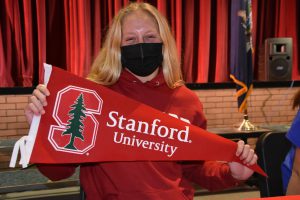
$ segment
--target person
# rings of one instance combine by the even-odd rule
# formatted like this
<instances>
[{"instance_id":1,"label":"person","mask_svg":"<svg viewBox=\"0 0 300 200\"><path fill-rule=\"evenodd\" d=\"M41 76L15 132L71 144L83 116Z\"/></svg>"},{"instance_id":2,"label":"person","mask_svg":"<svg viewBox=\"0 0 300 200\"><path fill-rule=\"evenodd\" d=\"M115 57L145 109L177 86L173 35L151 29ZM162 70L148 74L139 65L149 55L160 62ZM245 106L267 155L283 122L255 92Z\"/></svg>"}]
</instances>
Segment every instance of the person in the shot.
<instances>
[{"instance_id":1,"label":"person","mask_svg":"<svg viewBox=\"0 0 300 200\"><path fill-rule=\"evenodd\" d=\"M121 9L115 17L109 29L103 46L93 64L88 79L106 86L115 91L164 112L183 118L191 123L204 129L206 128L206 119L203 113L202 105L198 98L192 91L185 87L182 77L181 70L176 48L175 42L166 19L162 16L156 8L147 3L131 3L126 7ZM80 182L87 199L128 199L132 200L139 199L168 200L193 199L194 193L193 182L212 191L235 186L247 179L253 174L252 170L236 162L200 161L181 162L137 161L135 162L110 162L82 164L80 168ZM38 85L33 92L30 102L24 111L30 124L33 116L46 113L43 107L47 105L47 98L50 94L49 90L43 85ZM40 172L52 180L58 180L66 178L73 174L77 165L66 165L38 165ZM236 155L247 165L252 165L256 163L257 157L253 150L242 141L238 141Z\"/></svg>"},{"instance_id":2,"label":"person","mask_svg":"<svg viewBox=\"0 0 300 200\"><path fill-rule=\"evenodd\" d=\"M300 114L299 110L300 104L300 90L298 90L294 96L293 100L293 104L292 108L294 109L298 108L298 111L294 120L287 134L286 135L287 139L292 143L292 146L285 159L282 165L283 188L286 193L286 195L299 195L300 193L300 136L298 132L300 127Z\"/></svg>"}]
</instances>

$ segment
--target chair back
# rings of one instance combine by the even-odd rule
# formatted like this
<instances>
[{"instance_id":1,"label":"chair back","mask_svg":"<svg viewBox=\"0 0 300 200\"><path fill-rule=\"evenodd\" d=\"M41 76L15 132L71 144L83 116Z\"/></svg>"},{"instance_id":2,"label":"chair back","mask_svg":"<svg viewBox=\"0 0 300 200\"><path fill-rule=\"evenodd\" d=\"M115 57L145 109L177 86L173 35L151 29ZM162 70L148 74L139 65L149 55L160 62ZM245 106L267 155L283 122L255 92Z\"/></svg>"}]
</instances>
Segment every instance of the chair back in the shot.
<instances>
[{"instance_id":1,"label":"chair back","mask_svg":"<svg viewBox=\"0 0 300 200\"><path fill-rule=\"evenodd\" d=\"M84 191L81 185L80 187L80 200L85 200L86 198L85 192Z\"/></svg>"},{"instance_id":2,"label":"chair back","mask_svg":"<svg viewBox=\"0 0 300 200\"><path fill-rule=\"evenodd\" d=\"M258 185L260 192L261 197L281 196L285 195L283 190L282 181L281 165L284 161L285 157L291 146L291 143L285 138L286 132L269 132L264 134L259 137L256 146L256 152L258 156L258 163L267 174L269 176L267 177L258 176Z\"/></svg>"}]
</instances>

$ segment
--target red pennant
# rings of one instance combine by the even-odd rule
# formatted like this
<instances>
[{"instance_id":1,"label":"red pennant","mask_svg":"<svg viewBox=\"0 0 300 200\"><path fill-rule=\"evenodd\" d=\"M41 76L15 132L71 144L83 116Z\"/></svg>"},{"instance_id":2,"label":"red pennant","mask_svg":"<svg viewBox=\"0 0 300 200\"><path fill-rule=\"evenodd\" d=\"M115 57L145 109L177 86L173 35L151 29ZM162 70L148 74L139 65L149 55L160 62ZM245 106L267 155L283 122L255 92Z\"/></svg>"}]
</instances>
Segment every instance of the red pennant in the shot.
<instances>
[{"instance_id":1,"label":"red pennant","mask_svg":"<svg viewBox=\"0 0 300 200\"><path fill-rule=\"evenodd\" d=\"M235 156L237 144L232 141L219 136L175 118L153 108L128 98L109 89L103 86L82 78L78 77L56 67L52 67L51 75L47 86L51 94L47 99L48 104L45 108L46 114L42 115L41 120L39 124L33 151L30 158L30 163L78 163L112 161L133 161L150 160L157 161L162 160L166 161L201 160L209 160L232 161L241 162L239 158ZM249 167L264 176L265 174L257 164Z\"/></svg>"}]
</instances>

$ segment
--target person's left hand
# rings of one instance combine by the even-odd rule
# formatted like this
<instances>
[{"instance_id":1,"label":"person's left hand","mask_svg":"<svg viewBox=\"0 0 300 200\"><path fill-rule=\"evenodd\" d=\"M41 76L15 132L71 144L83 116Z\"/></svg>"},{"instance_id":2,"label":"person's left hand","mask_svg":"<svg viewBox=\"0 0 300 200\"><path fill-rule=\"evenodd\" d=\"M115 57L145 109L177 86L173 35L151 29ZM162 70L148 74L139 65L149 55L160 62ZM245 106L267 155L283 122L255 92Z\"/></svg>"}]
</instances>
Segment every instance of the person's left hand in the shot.
<instances>
[{"instance_id":1,"label":"person's left hand","mask_svg":"<svg viewBox=\"0 0 300 200\"><path fill-rule=\"evenodd\" d=\"M252 165L256 163L258 158L253 149L251 149L249 145L244 143L244 141L240 140L239 142L238 140L237 147L236 156L237 156L242 160L244 164L248 166ZM246 180L253 174L253 170L237 162L230 162L228 163L231 171L231 174L235 179L240 180Z\"/></svg>"}]
</instances>

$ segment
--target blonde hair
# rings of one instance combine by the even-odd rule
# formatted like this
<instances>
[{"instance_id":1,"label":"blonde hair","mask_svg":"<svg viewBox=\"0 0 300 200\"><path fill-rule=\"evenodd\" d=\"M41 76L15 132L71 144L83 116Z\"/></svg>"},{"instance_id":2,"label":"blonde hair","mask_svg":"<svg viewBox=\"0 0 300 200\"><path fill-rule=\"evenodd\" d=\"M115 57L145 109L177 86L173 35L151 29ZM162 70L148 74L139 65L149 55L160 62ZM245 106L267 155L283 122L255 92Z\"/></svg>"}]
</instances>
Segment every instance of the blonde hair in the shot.
<instances>
[{"instance_id":1,"label":"blonde hair","mask_svg":"<svg viewBox=\"0 0 300 200\"><path fill-rule=\"evenodd\" d=\"M119 13L115 16L109 29L106 36L103 46L92 65L91 71L89 75L88 74L88 79L103 85L111 85L115 83L119 78L122 70L121 59L121 55L120 51L122 35L122 22L125 16L135 11L140 10L144 11L149 14L156 21L158 25L159 31L163 44L163 61L162 66L164 77L168 86L171 88L175 88L179 86L183 85L182 75L175 41L173 37L166 19L159 12L156 8L151 5L147 3L130 3L128 6L120 10Z\"/></svg>"}]
</instances>

